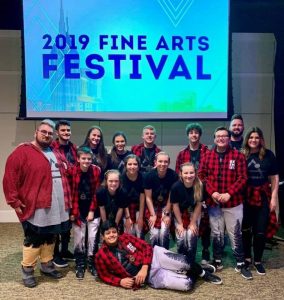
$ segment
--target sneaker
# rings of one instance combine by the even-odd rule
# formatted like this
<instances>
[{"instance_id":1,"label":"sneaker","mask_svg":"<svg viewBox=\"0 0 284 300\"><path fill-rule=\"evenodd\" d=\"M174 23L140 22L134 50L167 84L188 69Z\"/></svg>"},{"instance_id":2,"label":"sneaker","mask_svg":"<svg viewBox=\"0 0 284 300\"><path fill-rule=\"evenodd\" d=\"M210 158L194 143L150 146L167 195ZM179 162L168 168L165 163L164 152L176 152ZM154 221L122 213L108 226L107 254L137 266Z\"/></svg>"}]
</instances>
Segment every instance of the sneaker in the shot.
<instances>
[{"instance_id":1,"label":"sneaker","mask_svg":"<svg viewBox=\"0 0 284 300\"><path fill-rule=\"evenodd\" d=\"M248 267L247 267L245 263L244 263L240 265L238 265L235 267L235 271L241 274L243 278L247 279L245 280L249 280L253 279L252 274Z\"/></svg>"},{"instance_id":2,"label":"sneaker","mask_svg":"<svg viewBox=\"0 0 284 300\"><path fill-rule=\"evenodd\" d=\"M54 266L55 266L59 268L69 267L68 266L68 264L66 260L58 256L56 256L55 258L54 256L53 262Z\"/></svg>"},{"instance_id":3,"label":"sneaker","mask_svg":"<svg viewBox=\"0 0 284 300\"><path fill-rule=\"evenodd\" d=\"M202 279L207 282L218 285L222 284L222 281L220 277L219 279L219 277L215 275L210 273L210 272L205 271L205 273L203 277L202 275Z\"/></svg>"},{"instance_id":4,"label":"sneaker","mask_svg":"<svg viewBox=\"0 0 284 300\"><path fill-rule=\"evenodd\" d=\"M61 255L64 260L71 261L75 261L75 258L73 253L72 253L68 250L65 252L61 254L63 255Z\"/></svg>"},{"instance_id":5,"label":"sneaker","mask_svg":"<svg viewBox=\"0 0 284 300\"><path fill-rule=\"evenodd\" d=\"M254 266L257 272L257 274L262 275L266 275L266 272L264 267L262 263L254 263Z\"/></svg>"},{"instance_id":6,"label":"sneaker","mask_svg":"<svg viewBox=\"0 0 284 300\"><path fill-rule=\"evenodd\" d=\"M34 271L33 267L23 267L22 265L22 275L23 283L25 287L32 288L36 286L36 281L34 275Z\"/></svg>"},{"instance_id":7,"label":"sneaker","mask_svg":"<svg viewBox=\"0 0 284 300\"><path fill-rule=\"evenodd\" d=\"M208 264L204 265L201 265L202 269L210 273L215 273L216 271L216 270L215 266L211 265L212 264Z\"/></svg>"},{"instance_id":8,"label":"sneaker","mask_svg":"<svg viewBox=\"0 0 284 300\"><path fill-rule=\"evenodd\" d=\"M76 277L78 280L82 280L84 278L85 270L83 267L77 267L75 272L76 276Z\"/></svg>"},{"instance_id":9,"label":"sneaker","mask_svg":"<svg viewBox=\"0 0 284 300\"><path fill-rule=\"evenodd\" d=\"M210 264L213 265L215 267L216 271L221 271L222 270L224 266L223 267L222 261L216 260L215 260Z\"/></svg>"}]
</instances>

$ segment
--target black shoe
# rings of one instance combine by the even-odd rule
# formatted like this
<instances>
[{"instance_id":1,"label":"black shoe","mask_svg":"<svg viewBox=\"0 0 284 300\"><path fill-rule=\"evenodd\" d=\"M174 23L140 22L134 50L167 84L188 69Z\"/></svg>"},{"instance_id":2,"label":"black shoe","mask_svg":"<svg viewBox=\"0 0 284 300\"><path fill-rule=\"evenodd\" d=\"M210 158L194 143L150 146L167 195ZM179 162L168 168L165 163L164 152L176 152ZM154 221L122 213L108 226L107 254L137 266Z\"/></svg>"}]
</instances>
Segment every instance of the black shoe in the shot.
<instances>
[{"instance_id":1,"label":"black shoe","mask_svg":"<svg viewBox=\"0 0 284 300\"><path fill-rule=\"evenodd\" d=\"M210 273L210 272L205 271L205 273L203 277L202 275L202 279L207 282L218 285L222 284L222 281L220 277L219 279L219 277L215 275Z\"/></svg>"},{"instance_id":2,"label":"black shoe","mask_svg":"<svg viewBox=\"0 0 284 300\"><path fill-rule=\"evenodd\" d=\"M55 256L57 257L54 257L53 262L54 265L59 268L63 268L68 267L68 265L67 261L59 256Z\"/></svg>"},{"instance_id":3,"label":"black shoe","mask_svg":"<svg viewBox=\"0 0 284 300\"><path fill-rule=\"evenodd\" d=\"M235 267L235 271L241 274L243 278L247 279L245 280L249 280L253 279L252 274L248 267L247 267L245 263L244 263L240 265L238 265Z\"/></svg>"},{"instance_id":4,"label":"black shoe","mask_svg":"<svg viewBox=\"0 0 284 300\"><path fill-rule=\"evenodd\" d=\"M50 277L54 279L59 279L63 277L62 273L54 269L55 270L53 270L49 272L45 272L41 270L41 273L46 276Z\"/></svg>"},{"instance_id":5,"label":"black shoe","mask_svg":"<svg viewBox=\"0 0 284 300\"><path fill-rule=\"evenodd\" d=\"M75 258L73 253L72 253L68 250L65 252L61 254L63 255L61 255L64 260L71 261L75 261Z\"/></svg>"},{"instance_id":6,"label":"black shoe","mask_svg":"<svg viewBox=\"0 0 284 300\"><path fill-rule=\"evenodd\" d=\"M25 287L32 288L36 286L36 281L34 275L34 269L31 267L23 267L22 265L22 269L23 283Z\"/></svg>"},{"instance_id":7,"label":"black shoe","mask_svg":"<svg viewBox=\"0 0 284 300\"><path fill-rule=\"evenodd\" d=\"M98 277L98 275L95 267L89 267L89 272L93 275L91 276Z\"/></svg>"},{"instance_id":8,"label":"black shoe","mask_svg":"<svg viewBox=\"0 0 284 300\"><path fill-rule=\"evenodd\" d=\"M262 275L266 275L266 272L264 266L263 267L262 263L254 263L254 266L257 272L257 274L264 276Z\"/></svg>"},{"instance_id":9,"label":"black shoe","mask_svg":"<svg viewBox=\"0 0 284 300\"><path fill-rule=\"evenodd\" d=\"M221 271L223 268L224 267L221 260L220 261L218 260L219 261L214 260L211 264L212 265L215 267L216 271Z\"/></svg>"},{"instance_id":10,"label":"black shoe","mask_svg":"<svg viewBox=\"0 0 284 300\"><path fill-rule=\"evenodd\" d=\"M205 264L207 265L201 265L201 266L203 270L208 272L211 273L215 273L216 271L216 267L210 264Z\"/></svg>"},{"instance_id":11,"label":"black shoe","mask_svg":"<svg viewBox=\"0 0 284 300\"><path fill-rule=\"evenodd\" d=\"M76 277L78 280L82 280L84 278L85 270L83 267L77 267L75 272L76 276Z\"/></svg>"}]
</instances>

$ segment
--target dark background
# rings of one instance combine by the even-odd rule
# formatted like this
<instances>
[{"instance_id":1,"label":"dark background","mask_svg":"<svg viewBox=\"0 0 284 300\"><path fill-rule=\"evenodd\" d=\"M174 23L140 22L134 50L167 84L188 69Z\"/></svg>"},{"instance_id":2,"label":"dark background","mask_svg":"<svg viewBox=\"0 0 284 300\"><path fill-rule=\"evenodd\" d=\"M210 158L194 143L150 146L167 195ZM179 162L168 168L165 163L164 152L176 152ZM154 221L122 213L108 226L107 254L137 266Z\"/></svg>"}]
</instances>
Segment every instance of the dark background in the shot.
<instances>
[{"instance_id":1,"label":"dark background","mask_svg":"<svg viewBox=\"0 0 284 300\"><path fill-rule=\"evenodd\" d=\"M277 43L277 47L274 70L275 76L275 85L274 104L275 116L274 120L275 134L275 143L277 159L279 163L280 179L284 180L284 135L282 132L282 128L284 128L284 0L231 0L230 24L232 32L247 32L274 33ZM0 30L21 30L22 23L21 0L1 0L0 9ZM78 0L78 6L81 1Z\"/></svg>"}]
</instances>

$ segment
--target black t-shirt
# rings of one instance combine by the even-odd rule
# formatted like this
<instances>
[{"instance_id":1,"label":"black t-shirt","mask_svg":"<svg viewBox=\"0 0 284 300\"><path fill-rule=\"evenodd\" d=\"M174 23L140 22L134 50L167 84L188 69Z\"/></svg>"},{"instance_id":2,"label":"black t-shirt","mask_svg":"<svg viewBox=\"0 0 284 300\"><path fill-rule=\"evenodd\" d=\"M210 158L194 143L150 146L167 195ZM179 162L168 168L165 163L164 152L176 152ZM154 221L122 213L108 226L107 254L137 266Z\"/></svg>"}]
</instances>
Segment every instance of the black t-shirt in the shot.
<instances>
[{"instance_id":1,"label":"black t-shirt","mask_svg":"<svg viewBox=\"0 0 284 300\"><path fill-rule=\"evenodd\" d=\"M156 152L156 147L151 147L153 148L144 148L142 154L140 158L141 160L141 165L140 170L143 172L149 172L153 169L154 165L155 158Z\"/></svg>"},{"instance_id":2,"label":"black t-shirt","mask_svg":"<svg viewBox=\"0 0 284 300\"><path fill-rule=\"evenodd\" d=\"M109 153L109 165L108 169L116 169L120 171L120 173L122 173L124 169L124 160L128 155L132 154L132 152L128 150L123 154L117 154L117 161L115 161L111 160L111 156Z\"/></svg>"},{"instance_id":3,"label":"black t-shirt","mask_svg":"<svg viewBox=\"0 0 284 300\"><path fill-rule=\"evenodd\" d=\"M194 191L193 187L187 188L185 187L183 183L179 180L173 184L172 189L171 187L170 201L172 204L177 203L179 204L180 211L182 212L185 210L189 210L187 211L193 212L193 211L195 207L194 195Z\"/></svg>"},{"instance_id":4,"label":"black t-shirt","mask_svg":"<svg viewBox=\"0 0 284 300\"><path fill-rule=\"evenodd\" d=\"M138 176L136 180L134 181L130 180L125 173L124 175L123 173L122 180L123 184L123 188L127 195L128 203L131 204L131 203L135 204L139 204L140 198L140 194L143 193L144 193L144 187L143 178L141 173L138 173Z\"/></svg>"},{"instance_id":5,"label":"black t-shirt","mask_svg":"<svg viewBox=\"0 0 284 300\"><path fill-rule=\"evenodd\" d=\"M91 194L90 175L90 173L88 172L82 172L80 179L80 182L78 187L79 205L80 219L84 221L86 220L87 215L88 215L92 199Z\"/></svg>"},{"instance_id":6,"label":"black t-shirt","mask_svg":"<svg viewBox=\"0 0 284 300\"><path fill-rule=\"evenodd\" d=\"M153 169L152 171L145 175L145 184L144 188L148 190L152 190L152 198L154 206L158 204L162 205L162 206L166 205L170 190L172 186L178 179L178 175L171 169L167 169L166 176L162 178L159 177L156 169Z\"/></svg>"},{"instance_id":7,"label":"black t-shirt","mask_svg":"<svg viewBox=\"0 0 284 300\"><path fill-rule=\"evenodd\" d=\"M275 156L272 151L266 149L266 153L263 160L259 160L259 153L256 153L250 154L247 160L248 172L248 184L254 186L260 186L267 182L268 182L268 176L274 175L278 175L278 171L277 162Z\"/></svg>"},{"instance_id":8,"label":"black t-shirt","mask_svg":"<svg viewBox=\"0 0 284 300\"><path fill-rule=\"evenodd\" d=\"M232 148L240 151L242 149L243 139L239 140L241 141L232 141L232 139L229 143L231 147Z\"/></svg>"},{"instance_id":9,"label":"black t-shirt","mask_svg":"<svg viewBox=\"0 0 284 300\"><path fill-rule=\"evenodd\" d=\"M120 188L116 191L115 195L110 195L106 187L101 187L96 193L98 205L99 207L104 206L105 208L106 214L106 218L109 220L115 220L117 212L119 208L126 208L128 205L127 196L124 190Z\"/></svg>"},{"instance_id":10,"label":"black t-shirt","mask_svg":"<svg viewBox=\"0 0 284 300\"><path fill-rule=\"evenodd\" d=\"M200 148L196 150L190 150L190 160L191 162L194 166L197 171L199 167L200 157Z\"/></svg>"}]
</instances>

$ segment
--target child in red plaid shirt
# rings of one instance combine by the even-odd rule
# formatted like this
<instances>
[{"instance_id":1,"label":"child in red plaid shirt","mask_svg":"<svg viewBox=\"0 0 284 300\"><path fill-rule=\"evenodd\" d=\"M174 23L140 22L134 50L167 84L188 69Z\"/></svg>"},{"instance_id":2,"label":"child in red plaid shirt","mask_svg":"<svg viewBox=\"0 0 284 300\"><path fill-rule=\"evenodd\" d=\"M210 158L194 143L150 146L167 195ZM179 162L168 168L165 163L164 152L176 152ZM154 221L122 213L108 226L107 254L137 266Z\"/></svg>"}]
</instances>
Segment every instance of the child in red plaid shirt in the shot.
<instances>
[{"instance_id":1,"label":"child in red plaid shirt","mask_svg":"<svg viewBox=\"0 0 284 300\"><path fill-rule=\"evenodd\" d=\"M86 147L80 147L77 151L77 158L78 164L71 169L70 174L70 182L72 193L72 208L70 217L73 222L74 240L74 253L76 265L76 276L79 280L83 279L86 267L86 257L88 264L89 270L93 276L96 276L96 271L93 257L97 249L97 237L100 221L99 211L97 206L96 193L100 183L100 168L92 164L93 154L90 148ZM87 236L87 246L86 243L86 234Z\"/></svg>"}]
</instances>

